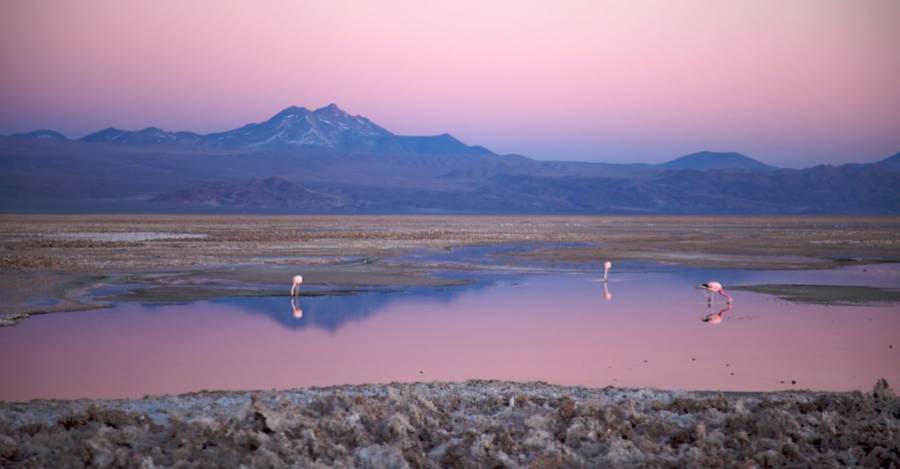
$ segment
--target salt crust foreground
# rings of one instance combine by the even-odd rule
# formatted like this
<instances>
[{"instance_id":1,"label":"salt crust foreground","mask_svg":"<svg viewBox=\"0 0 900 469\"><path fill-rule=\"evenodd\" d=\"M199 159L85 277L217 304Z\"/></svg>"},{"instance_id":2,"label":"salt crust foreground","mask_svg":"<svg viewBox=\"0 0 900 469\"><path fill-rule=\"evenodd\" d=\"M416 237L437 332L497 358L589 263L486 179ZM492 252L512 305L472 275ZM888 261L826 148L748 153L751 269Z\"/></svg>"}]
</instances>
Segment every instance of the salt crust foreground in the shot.
<instances>
[{"instance_id":1,"label":"salt crust foreground","mask_svg":"<svg viewBox=\"0 0 900 469\"><path fill-rule=\"evenodd\" d=\"M833 393L793 392L742 394L562 387L539 383L513 383L490 381L453 383L365 385L264 392L208 392L130 400L98 401L39 401L0 404L0 466L7 467L203 467L220 466L279 467L561 467L609 466L700 467L843 466L900 467L900 400L882 379L871 393Z\"/></svg>"}]
</instances>

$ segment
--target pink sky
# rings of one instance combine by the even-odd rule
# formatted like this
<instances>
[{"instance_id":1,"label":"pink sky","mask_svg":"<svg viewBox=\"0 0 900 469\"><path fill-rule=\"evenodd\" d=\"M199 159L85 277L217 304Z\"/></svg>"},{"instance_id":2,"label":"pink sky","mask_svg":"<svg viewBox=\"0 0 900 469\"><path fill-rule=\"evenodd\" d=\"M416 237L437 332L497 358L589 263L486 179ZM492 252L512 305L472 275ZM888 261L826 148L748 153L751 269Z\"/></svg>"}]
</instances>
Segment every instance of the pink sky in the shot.
<instances>
[{"instance_id":1,"label":"pink sky","mask_svg":"<svg viewBox=\"0 0 900 469\"><path fill-rule=\"evenodd\" d=\"M313 108L334 102L351 113L364 115L397 134L433 134L449 132L468 143L544 159L659 162L694 150L736 150L770 163L795 167L821 162L871 161L900 152L900 1L570 1L566 2L296 1L79 1L5 0L0 5L0 134L50 127L75 138L104 127L139 128L154 125L170 130L219 131L262 120L291 104Z\"/></svg>"}]
</instances>

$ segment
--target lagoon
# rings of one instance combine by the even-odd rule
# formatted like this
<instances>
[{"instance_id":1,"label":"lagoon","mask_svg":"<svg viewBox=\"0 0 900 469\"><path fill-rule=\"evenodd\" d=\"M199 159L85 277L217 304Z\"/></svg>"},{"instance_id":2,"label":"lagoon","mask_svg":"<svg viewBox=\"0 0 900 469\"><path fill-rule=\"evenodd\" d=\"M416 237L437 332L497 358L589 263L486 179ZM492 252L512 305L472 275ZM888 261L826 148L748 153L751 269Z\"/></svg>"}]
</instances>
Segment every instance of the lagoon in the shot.
<instances>
[{"instance_id":1,"label":"lagoon","mask_svg":"<svg viewBox=\"0 0 900 469\"><path fill-rule=\"evenodd\" d=\"M289 297L229 297L183 304L152 305L124 302L102 310L36 316L14 327L0 328L0 348L5 352L0 367L0 400L27 400L37 398L119 398L213 390L281 389L347 384L485 379L546 382L564 385L735 391L806 389L835 391L866 390L880 377L900 383L900 312L896 304L832 305L787 302L768 295L734 290L735 302L730 309L718 296L711 307L695 285L713 278L728 286L765 283L900 286L900 264L885 264L816 271L758 271L692 268L625 262L618 265L606 286L597 274L581 270L545 269L527 274L513 269L482 273L473 285L449 287L415 287L365 292L353 295L301 297L293 306Z\"/></svg>"}]
</instances>

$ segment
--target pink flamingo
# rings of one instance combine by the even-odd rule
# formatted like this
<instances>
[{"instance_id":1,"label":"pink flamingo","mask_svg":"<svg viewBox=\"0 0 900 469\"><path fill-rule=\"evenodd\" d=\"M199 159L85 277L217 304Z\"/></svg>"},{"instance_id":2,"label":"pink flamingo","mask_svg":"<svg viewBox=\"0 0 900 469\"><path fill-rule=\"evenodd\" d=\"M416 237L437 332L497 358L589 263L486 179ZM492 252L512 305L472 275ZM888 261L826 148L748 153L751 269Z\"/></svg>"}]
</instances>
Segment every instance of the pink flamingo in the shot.
<instances>
[{"instance_id":1,"label":"pink flamingo","mask_svg":"<svg viewBox=\"0 0 900 469\"><path fill-rule=\"evenodd\" d=\"M303 275L296 275L293 277L293 281L290 296L299 296L300 290L300 286L303 282Z\"/></svg>"},{"instance_id":2,"label":"pink flamingo","mask_svg":"<svg viewBox=\"0 0 900 469\"><path fill-rule=\"evenodd\" d=\"M612 266L612 262L608 260L604 262L604 273L603 280L605 283L608 279L608 273Z\"/></svg>"},{"instance_id":3,"label":"pink flamingo","mask_svg":"<svg viewBox=\"0 0 900 469\"><path fill-rule=\"evenodd\" d=\"M714 281L709 281L711 282L704 283L697 286L697 288L705 290L707 294L709 304L713 303L712 302L713 294L717 293L727 298L727 303L730 304L732 303L733 299L730 295L725 292L723 287L722 287L721 283Z\"/></svg>"}]
</instances>

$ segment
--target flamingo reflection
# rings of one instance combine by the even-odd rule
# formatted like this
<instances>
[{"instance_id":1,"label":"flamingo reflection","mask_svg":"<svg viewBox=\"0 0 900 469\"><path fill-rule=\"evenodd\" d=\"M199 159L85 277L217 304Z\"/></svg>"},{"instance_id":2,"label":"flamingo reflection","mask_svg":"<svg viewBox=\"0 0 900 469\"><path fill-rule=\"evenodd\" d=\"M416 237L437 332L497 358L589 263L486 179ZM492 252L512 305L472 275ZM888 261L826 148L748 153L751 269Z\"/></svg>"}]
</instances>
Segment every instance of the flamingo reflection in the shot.
<instances>
[{"instance_id":1,"label":"flamingo reflection","mask_svg":"<svg viewBox=\"0 0 900 469\"><path fill-rule=\"evenodd\" d=\"M609 290L608 285L605 281L603 285L604 293L603 291L604 299L607 300L611 300L612 298L612 294Z\"/></svg>"},{"instance_id":2,"label":"flamingo reflection","mask_svg":"<svg viewBox=\"0 0 900 469\"><path fill-rule=\"evenodd\" d=\"M292 314L295 319L301 319L303 316L303 310L298 306L297 306L295 298L291 297L291 302Z\"/></svg>"},{"instance_id":3,"label":"flamingo reflection","mask_svg":"<svg viewBox=\"0 0 900 469\"><path fill-rule=\"evenodd\" d=\"M725 308L716 313L709 314L703 318L703 322L705 322L714 325L720 324L723 321L725 313L731 310L732 306L731 304L727 304Z\"/></svg>"}]
</instances>

